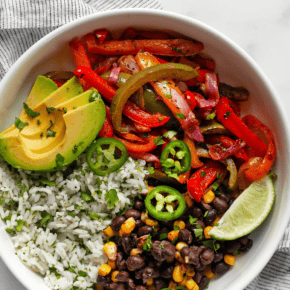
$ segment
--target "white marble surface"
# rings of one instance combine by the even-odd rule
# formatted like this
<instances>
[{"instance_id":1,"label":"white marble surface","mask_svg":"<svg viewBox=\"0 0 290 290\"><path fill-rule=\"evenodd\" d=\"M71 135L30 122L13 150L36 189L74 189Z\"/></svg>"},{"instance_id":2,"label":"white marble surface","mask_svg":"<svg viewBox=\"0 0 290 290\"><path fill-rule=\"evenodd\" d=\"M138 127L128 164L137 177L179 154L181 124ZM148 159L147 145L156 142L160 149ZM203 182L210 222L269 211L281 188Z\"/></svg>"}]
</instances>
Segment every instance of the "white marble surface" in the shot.
<instances>
[{"instance_id":1,"label":"white marble surface","mask_svg":"<svg viewBox=\"0 0 290 290\"><path fill-rule=\"evenodd\" d=\"M258 64L266 74L276 89L286 109L290 111L290 10L290 4L289 0L245 0L241 1L223 0L159 0L162 4L164 9L192 17L205 23L215 28L230 38L243 48ZM0 289L3 290L26 290L14 277L0 259Z\"/></svg>"}]
</instances>

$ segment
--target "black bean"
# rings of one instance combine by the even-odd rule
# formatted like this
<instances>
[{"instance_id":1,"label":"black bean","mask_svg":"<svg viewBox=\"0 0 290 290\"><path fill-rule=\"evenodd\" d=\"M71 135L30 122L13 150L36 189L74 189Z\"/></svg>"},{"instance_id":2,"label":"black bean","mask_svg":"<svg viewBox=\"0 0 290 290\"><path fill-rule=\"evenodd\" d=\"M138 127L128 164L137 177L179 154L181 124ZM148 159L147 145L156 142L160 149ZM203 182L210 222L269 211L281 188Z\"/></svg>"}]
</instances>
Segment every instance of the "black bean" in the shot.
<instances>
[{"instance_id":1,"label":"black bean","mask_svg":"<svg viewBox=\"0 0 290 290\"><path fill-rule=\"evenodd\" d=\"M130 274L128 272L124 271L120 271L116 276L115 278L120 282L128 282L128 280L130 276Z\"/></svg>"},{"instance_id":2,"label":"black bean","mask_svg":"<svg viewBox=\"0 0 290 290\"><path fill-rule=\"evenodd\" d=\"M144 222L143 221L139 219L140 220L136 220L135 223L135 229L137 229L143 226L144 224Z\"/></svg>"},{"instance_id":3,"label":"black bean","mask_svg":"<svg viewBox=\"0 0 290 290\"><path fill-rule=\"evenodd\" d=\"M202 278L202 276L201 272L195 272L195 274L193 278L194 281L198 284L199 284Z\"/></svg>"},{"instance_id":4,"label":"black bean","mask_svg":"<svg viewBox=\"0 0 290 290\"><path fill-rule=\"evenodd\" d=\"M230 196L228 194L222 193L218 196L224 200L228 203L230 200Z\"/></svg>"},{"instance_id":5,"label":"black bean","mask_svg":"<svg viewBox=\"0 0 290 290\"><path fill-rule=\"evenodd\" d=\"M164 281L164 280L157 278L158 279L154 279L154 285L157 290L159 290L166 287L166 286L169 284Z\"/></svg>"},{"instance_id":6,"label":"black bean","mask_svg":"<svg viewBox=\"0 0 290 290\"><path fill-rule=\"evenodd\" d=\"M220 262L223 258L224 257L223 253L215 253L213 261L215 263Z\"/></svg>"},{"instance_id":7,"label":"black bean","mask_svg":"<svg viewBox=\"0 0 290 290\"><path fill-rule=\"evenodd\" d=\"M202 200L201 200L200 204L203 210L204 209L206 211L208 211L212 209L212 206L211 205L206 203Z\"/></svg>"},{"instance_id":8,"label":"black bean","mask_svg":"<svg viewBox=\"0 0 290 290\"><path fill-rule=\"evenodd\" d=\"M192 247L183 247L180 252L181 256L185 262L185 264L188 264L199 265L199 258L200 254L203 249L200 248L202 247L194 246Z\"/></svg>"},{"instance_id":9,"label":"black bean","mask_svg":"<svg viewBox=\"0 0 290 290\"><path fill-rule=\"evenodd\" d=\"M125 218L128 219L131 217L133 217L135 221L136 220L137 220L141 218L141 214L138 210L132 209L128 209L130 210L127 210L125 214Z\"/></svg>"},{"instance_id":10,"label":"black bean","mask_svg":"<svg viewBox=\"0 0 290 290\"><path fill-rule=\"evenodd\" d=\"M192 211L191 212L192 217L194 218L198 218L202 216L203 214L201 209L197 207L193 207Z\"/></svg>"},{"instance_id":11,"label":"black bean","mask_svg":"<svg viewBox=\"0 0 290 290\"><path fill-rule=\"evenodd\" d=\"M114 282L110 284L109 287L106 287L107 289L112 290L126 290L125 284L123 283L118 283Z\"/></svg>"},{"instance_id":12,"label":"black bean","mask_svg":"<svg viewBox=\"0 0 290 290\"><path fill-rule=\"evenodd\" d=\"M118 216L116 217L112 220L111 227L114 231L119 231L121 227L121 226L126 220L127 219L123 216Z\"/></svg>"},{"instance_id":13,"label":"black bean","mask_svg":"<svg viewBox=\"0 0 290 290\"><path fill-rule=\"evenodd\" d=\"M243 245L246 245L248 242L248 235L245 236L238 239Z\"/></svg>"},{"instance_id":14,"label":"black bean","mask_svg":"<svg viewBox=\"0 0 290 290\"><path fill-rule=\"evenodd\" d=\"M165 228L169 229L173 228L173 222L171 221L163 221L162 224Z\"/></svg>"},{"instance_id":15,"label":"black bean","mask_svg":"<svg viewBox=\"0 0 290 290\"><path fill-rule=\"evenodd\" d=\"M131 257L130 255L126 261L127 266L132 269L134 269L134 270L143 268L145 266L145 262L143 258L139 255L131 255Z\"/></svg>"},{"instance_id":16,"label":"black bean","mask_svg":"<svg viewBox=\"0 0 290 290\"><path fill-rule=\"evenodd\" d=\"M108 275L104 276L98 275L97 279L97 283L102 286L104 287L108 287L112 281L111 280L111 275Z\"/></svg>"},{"instance_id":17,"label":"black bean","mask_svg":"<svg viewBox=\"0 0 290 290\"><path fill-rule=\"evenodd\" d=\"M173 265L167 267L165 267L167 268L160 273L160 277L167 279L171 279L173 274L174 268L174 267Z\"/></svg>"},{"instance_id":18,"label":"black bean","mask_svg":"<svg viewBox=\"0 0 290 290\"><path fill-rule=\"evenodd\" d=\"M151 234L153 232L153 228L150 226L146 225L138 229L137 234L140 236Z\"/></svg>"},{"instance_id":19,"label":"black bean","mask_svg":"<svg viewBox=\"0 0 290 290\"><path fill-rule=\"evenodd\" d=\"M212 225L212 224L216 218L217 216L217 211L216 209L212 209L210 210L209 210L207 214L204 218L204 222L206 226L211 225Z\"/></svg>"},{"instance_id":20,"label":"black bean","mask_svg":"<svg viewBox=\"0 0 290 290\"><path fill-rule=\"evenodd\" d=\"M164 261L169 258L174 258L175 256L175 246L171 243L167 241L155 241L152 245L151 252L152 256L157 260L160 261Z\"/></svg>"},{"instance_id":21,"label":"black bean","mask_svg":"<svg viewBox=\"0 0 290 290\"><path fill-rule=\"evenodd\" d=\"M145 207L144 202L139 199L136 199L134 203L134 208L137 210L141 210Z\"/></svg>"},{"instance_id":22,"label":"black bean","mask_svg":"<svg viewBox=\"0 0 290 290\"><path fill-rule=\"evenodd\" d=\"M126 266L126 262L125 259L123 259L124 254L122 252L118 252L117 255L116 261L116 265L118 269L119 270L123 270L127 268Z\"/></svg>"},{"instance_id":23,"label":"black bean","mask_svg":"<svg viewBox=\"0 0 290 290\"><path fill-rule=\"evenodd\" d=\"M136 286L135 288L135 284L133 280L131 279L129 279L127 283L127 286L129 290L135 290Z\"/></svg>"},{"instance_id":24,"label":"black bean","mask_svg":"<svg viewBox=\"0 0 290 290\"><path fill-rule=\"evenodd\" d=\"M233 203L235 200L236 199L230 199L230 201L228 203L228 207L230 207Z\"/></svg>"},{"instance_id":25,"label":"black bean","mask_svg":"<svg viewBox=\"0 0 290 290\"><path fill-rule=\"evenodd\" d=\"M124 251L127 255L129 255L133 247L133 243L130 237L126 236L125 236L121 238L122 243L122 247Z\"/></svg>"},{"instance_id":26,"label":"black bean","mask_svg":"<svg viewBox=\"0 0 290 290\"><path fill-rule=\"evenodd\" d=\"M225 242L225 249L226 253L232 254L240 249L242 245L238 240L232 240L234 241L229 241Z\"/></svg>"},{"instance_id":27,"label":"black bean","mask_svg":"<svg viewBox=\"0 0 290 290\"><path fill-rule=\"evenodd\" d=\"M246 245L242 246L239 250L241 252L246 252L251 248L253 244L253 240L252 239L248 239L248 241Z\"/></svg>"},{"instance_id":28,"label":"black bean","mask_svg":"<svg viewBox=\"0 0 290 290\"><path fill-rule=\"evenodd\" d=\"M223 213L228 209L228 205L226 201L219 197L216 197L213 202L213 204L214 208L218 210L219 212Z\"/></svg>"},{"instance_id":29,"label":"black bean","mask_svg":"<svg viewBox=\"0 0 290 290\"><path fill-rule=\"evenodd\" d=\"M204 265L209 265L214 259L214 251L210 249L207 249L203 251L200 256L200 262Z\"/></svg>"},{"instance_id":30,"label":"black bean","mask_svg":"<svg viewBox=\"0 0 290 290\"><path fill-rule=\"evenodd\" d=\"M222 275L228 271L230 267L229 265L222 261L216 264L212 267L212 272L217 275Z\"/></svg>"},{"instance_id":31,"label":"black bean","mask_svg":"<svg viewBox=\"0 0 290 290\"><path fill-rule=\"evenodd\" d=\"M190 208L186 208L185 212L178 218L179 220L186 221L188 218L190 214L191 216Z\"/></svg>"},{"instance_id":32,"label":"black bean","mask_svg":"<svg viewBox=\"0 0 290 290\"><path fill-rule=\"evenodd\" d=\"M201 290L205 288L209 281L209 279L205 276L204 275L201 279L201 280L198 286L199 286L199 290Z\"/></svg>"},{"instance_id":33,"label":"black bean","mask_svg":"<svg viewBox=\"0 0 290 290\"><path fill-rule=\"evenodd\" d=\"M190 231L186 229L182 229L179 231L178 238L180 241L185 243L189 245L192 243L193 237Z\"/></svg>"},{"instance_id":34,"label":"black bean","mask_svg":"<svg viewBox=\"0 0 290 290\"><path fill-rule=\"evenodd\" d=\"M140 285L136 287L136 290L145 290L147 289L143 286L140 286Z\"/></svg>"},{"instance_id":35,"label":"black bean","mask_svg":"<svg viewBox=\"0 0 290 290\"><path fill-rule=\"evenodd\" d=\"M147 268L143 269L142 274L142 280L143 284L144 284L150 280L150 279L154 279L159 277L160 275L159 271L156 269L152 267L145 267Z\"/></svg>"}]
</instances>

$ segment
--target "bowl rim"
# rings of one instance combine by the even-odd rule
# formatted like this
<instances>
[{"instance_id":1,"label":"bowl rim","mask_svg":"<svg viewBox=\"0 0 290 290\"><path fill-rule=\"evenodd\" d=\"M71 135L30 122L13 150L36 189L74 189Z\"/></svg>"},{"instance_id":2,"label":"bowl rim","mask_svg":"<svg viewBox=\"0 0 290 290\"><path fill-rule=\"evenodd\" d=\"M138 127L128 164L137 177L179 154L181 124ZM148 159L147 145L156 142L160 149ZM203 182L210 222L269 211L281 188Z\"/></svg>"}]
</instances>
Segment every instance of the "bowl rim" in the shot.
<instances>
[{"instance_id":1,"label":"bowl rim","mask_svg":"<svg viewBox=\"0 0 290 290\"><path fill-rule=\"evenodd\" d=\"M2 92L9 83L11 78L21 69L26 59L32 56L37 51L51 41L51 39L68 31L79 25L99 17L111 17L119 15L134 14L147 14L171 18L188 22L218 37L222 41L236 51L248 64L267 88L271 97L276 104L281 114L281 118L286 129L287 124L289 124L287 115L282 103L281 99L266 75L254 60L236 43L225 35L209 25L203 22L181 14L169 11L144 8L123 8L121 9L109 10L87 15L74 20L57 28L43 37L35 43L25 52L21 55L11 67L0 82L0 100L1 98ZM271 249L264 253L263 257L255 270L247 274L247 278L239 279L239 289L243 289L252 282L253 279L259 274L269 261L276 250L278 245L284 234L286 228L290 219L290 206L289 206L286 213L288 217L282 221L279 228L275 234L275 237L272 241L272 245ZM29 282L13 268L13 266L8 257L4 255L5 249L0 246L0 256L6 265L13 274L21 283L21 284L30 289ZM285 130L285 139L287 144L290 144L290 130ZM290 163L287 168L290 169Z\"/></svg>"}]
</instances>

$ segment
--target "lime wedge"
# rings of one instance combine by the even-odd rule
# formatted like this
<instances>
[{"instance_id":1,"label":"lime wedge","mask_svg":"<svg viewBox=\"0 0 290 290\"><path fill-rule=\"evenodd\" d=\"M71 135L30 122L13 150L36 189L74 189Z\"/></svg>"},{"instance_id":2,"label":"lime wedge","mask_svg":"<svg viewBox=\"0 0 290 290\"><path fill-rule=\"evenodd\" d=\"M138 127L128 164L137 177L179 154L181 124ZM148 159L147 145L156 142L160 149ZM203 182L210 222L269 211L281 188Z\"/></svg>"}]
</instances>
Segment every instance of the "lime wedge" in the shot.
<instances>
[{"instance_id":1,"label":"lime wedge","mask_svg":"<svg viewBox=\"0 0 290 290\"><path fill-rule=\"evenodd\" d=\"M211 237L217 240L234 240L250 233L262 223L271 210L275 197L275 189L272 180L267 176L258 181L253 182L248 188L241 193L228 210L222 217L218 223L209 233Z\"/></svg>"}]
</instances>

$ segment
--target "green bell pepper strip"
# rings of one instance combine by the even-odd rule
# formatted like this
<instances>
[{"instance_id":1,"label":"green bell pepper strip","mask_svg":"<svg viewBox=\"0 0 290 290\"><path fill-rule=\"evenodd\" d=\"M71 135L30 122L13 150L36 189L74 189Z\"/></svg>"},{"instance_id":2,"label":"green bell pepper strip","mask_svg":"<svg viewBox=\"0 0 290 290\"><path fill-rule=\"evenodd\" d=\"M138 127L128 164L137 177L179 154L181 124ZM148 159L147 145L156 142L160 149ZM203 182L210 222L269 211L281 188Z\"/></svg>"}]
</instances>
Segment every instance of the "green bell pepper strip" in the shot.
<instances>
[{"instance_id":1,"label":"green bell pepper strip","mask_svg":"<svg viewBox=\"0 0 290 290\"><path fill-rule=\"evenodd\" d=\"M175 140L168 143L163 150L161 154L160 161L164 171L166 173L170 176L170 174L174 173L178 175L182 174L188 171L191 167L191 153L189 148L187 144L184 142L180 140Z\"/></svg>"},{"instance_id":2,"label":"green bell pepper strip","mask_svg":"<svg viewBox=\"0 0 290 290\"><path fill-rule=\"evenodd\" d=\"M151 67L146 68L133 75L127 80L125 84L120 87L116 92L111 104L111 111L112 121L114 129L124 134L127 131L121 126L122 116L122 112L125 105L127 101L134 92L139 88L149 82L157 81L164 78L170 78L182 80L187 80L191 78L196 77L198 74L196 70L189 66L180 64L172 63L165 64L161 64L155 65Z\"/></svg>"},{"instance_id":3,"label":"green bell pepper strip","mask_svg":"<svg viewBox=\"0 0 290 290\"><path fill-rule=\"evenodd\" d=\"M86 160L89 166L96 175L103 176L116 171L127 161L128 157L128 152L126 147L123 143L118 140L112 138L105 137L98 139L92 144L87 153Z\"/></svg>"},{"instance_id":4,"label":"green bell pepper strip","mask_svg":"<svg viewBox=\"0 0 290 290\"><path fill-rule=\"evenodd\" d=\"M145 200L145 205L148 212L152 217L160 221L167 221L176 219L181 216L184 212L186 208L186 203L184 198L180 192L173 188L169 186L161 185L163 186L158 186L153 189L147 196ZM178 201L178 207L174 210L172 206L166 203L171 203L174 201ZM156 201L156 206L152 205L152 201L155 197ZM162 211L164 204L167 212ZM165 197L162 193L166 193Z\"/></svg>"}]
</instances>

